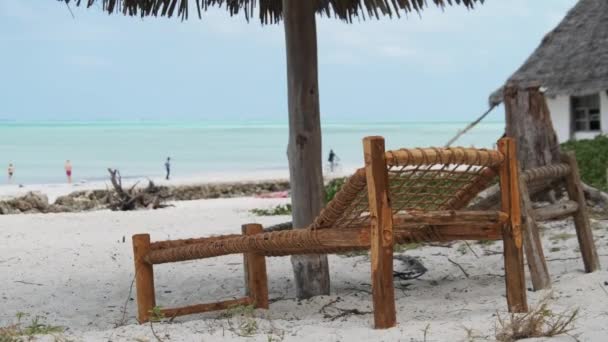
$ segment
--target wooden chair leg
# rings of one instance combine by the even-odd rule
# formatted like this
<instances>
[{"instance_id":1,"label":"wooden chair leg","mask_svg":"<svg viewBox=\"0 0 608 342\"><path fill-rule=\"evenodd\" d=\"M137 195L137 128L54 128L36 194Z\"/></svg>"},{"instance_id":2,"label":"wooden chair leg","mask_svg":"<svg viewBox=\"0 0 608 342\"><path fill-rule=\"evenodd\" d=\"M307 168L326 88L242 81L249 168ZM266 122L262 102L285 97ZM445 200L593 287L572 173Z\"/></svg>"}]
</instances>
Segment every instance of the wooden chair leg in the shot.
<instances>
[{"instance_id":1,"label":"wooden chair leg","mask_svg":"<svg viewBox=\"0 0 608 342\"><path fill-rule=\"evenodd\" d=\"M149 319L151 310L156 306L154 285L153 266L143 260L150 250L150 238L149 234L139 234L132 237L134 254L135 272L135 279L138 313L138 319L139 323L146 323Z\"/></svg>"},{"instance_id":2,"label":"wooden chair leg","mask_svg":"<svg viewBox=\"0 0 608 342\"><path fill-rule=\"evenodd\" d=\"M247 297L251 296L250 290L249 279L249 272L248 257L248 253L243 253L243 259L244 281L244 295ZM242 233L243 235L247 235L247 224L241 226Z\"/></svg>"},{"instance_id":3,"label":"wooden chair leg","mask_svg":"<svg viewBox=\"0 0 608 342\"><path fill-rule=\"evenodd\" d=\"M504 257L507 301L510 312L528 312L527 303L524 264L523 256L521 224L521 199L519 189L519 169L517 161L515 141L511 138L504 138L498 141L498 147L505 157L505 160L502 165L500 171L501 205L502 211L509 214L509 222L503 227Z\"/></svg>"},{"instance_id":4,"label":"wooden chair leg","mask_svg":"<svg viewBox=\"0 0 608 342\"><path fill-rule=\"evenodd\" d=\"M384 329L396 326L396 316L393 277L393 240L392 211L390 206L388 190L388 175L386 166L384 138L380 137L366 137L364 141L364 152L369 202L371 221L371 253L372 291L375 329Z\"/></svg>"},{"instance_id":5,"label":"wooden chair leg","mask_svg":"<svg viewBox=\"0 0 608 342\"><path fill-rule=\"evenodd\" d=\"M585 267L585 272L589 273L600 269L599 259L597 253L586 207L586 202L583 191L577 162L573 152L570 152L562 154L562 161L566 163L570 166L571 172L566 178L566 187L570 200L578 202L578 209L573 216L580 249Z\"/></svg>"},{"instance_id":6,"label":"wooden chair leg","mask_svg":"<svg viewBox=\"0 0 608 342\"><path fill-rule=\"evenodd\" d=\"M528 312L527 303L525 277L523 251L520 245L518 248L518 246L509 230L511 229L509 224L505 229L503 236L504 247L504 261L506 284L507 301L509 312Z\"/></svg>"},{"instance_id":7,"label":"wooden chair leg","mask_svg":"<svg viewBox=\"0 0 608 342\"><path fill-rule=\"evenodd\" d=\"M269 309L267 273L266 268L265 256L254 253L245 253L245 272L247 280L248 295L253 299L255 308ZM258 224L248 224L241 227L245 235L250 235L257 234L263 232L263 227Z\"/></svg>"},{"instance_id":8,"label":"wooden chair leg","mask_svg":"<svg viewBox=\"0 0 608 342\"><path fill-rule=\"evenodd\" d=\"M535 291L551 287L551 281L543 251L542 243L536 221L533 216L533 210L527 185L521 178L520 180L520 189L522 206L523 230L523 241L524 249L531 277L533 288Z\"/></svg>"}]
</instances>

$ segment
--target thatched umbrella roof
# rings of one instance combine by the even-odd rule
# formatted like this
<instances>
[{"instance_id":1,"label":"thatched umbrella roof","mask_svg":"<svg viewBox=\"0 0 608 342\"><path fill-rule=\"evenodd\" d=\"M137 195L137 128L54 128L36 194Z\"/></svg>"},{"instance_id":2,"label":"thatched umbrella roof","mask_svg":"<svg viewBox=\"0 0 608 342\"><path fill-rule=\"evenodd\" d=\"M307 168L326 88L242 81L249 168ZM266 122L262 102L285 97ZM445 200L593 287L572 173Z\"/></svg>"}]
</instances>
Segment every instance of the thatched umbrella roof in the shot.
<instances>
[{"instance_id":1,"label":"thatched umbrella roof","mask_svg":"<svg viewBox=\"0 0 608 342\"><path fill-rule=\"evenodd\" d=\"M543 39L540 45L518 70L506 82L514 81L524 85L538 83L546 89L545 94L549 96L562 95L571 95L575 96L595 93L608 89L608 0L580 0L567 14L557 27L547 34ZM490 95L490 104L496 104L502 102L502 87Z\"/></svg>"},{"instance_id":2,"label":"thatched umbrella roof","mask_svg":"<svg viewBox=\"0 0 608 342\"><path fill-rule=\"evenodd\" d=\"M283 12L281 0L138 0L57 0L68 3L75 2L78 6L85 2L87 7L101 2L104 11L111 13L121 12L126 15L135 16L171 16L176 15L184 19L188 18L190 6L195 7L199 18L202 12L213 6L226 8L231 16L243 12L247 19L252 17L257 6L259 10L259 18L263 24L280 22ZM355 18L359 18L387 16L400 16L400 13L419 12L427 5L427 1L431 1L442 8L447 5L460 4L472 9L474 2L481 2L485 0L294 0L295 1L316 1L317 12L330 17L335 17L350 22Z\"/></svg>"}]
</instances>

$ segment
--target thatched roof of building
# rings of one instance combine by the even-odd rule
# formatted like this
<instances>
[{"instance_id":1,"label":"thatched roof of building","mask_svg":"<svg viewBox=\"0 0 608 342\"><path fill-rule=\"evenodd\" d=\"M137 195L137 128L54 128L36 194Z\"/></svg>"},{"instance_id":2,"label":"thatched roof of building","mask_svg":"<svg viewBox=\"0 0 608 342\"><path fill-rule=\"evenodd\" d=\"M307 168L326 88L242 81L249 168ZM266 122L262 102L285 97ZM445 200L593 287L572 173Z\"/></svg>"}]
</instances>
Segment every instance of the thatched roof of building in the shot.
<instances>
[{"instance_id":1,"label":"thatched roof of building","mask_svg":"<svg viewBox=\"0 0 608 342\"><path fill-rule=\"evenodd\" d=\"M200 19L202 12L213 6L225 7L231 15L236 15L242 12L248 20L254 15L256 6L259 11L259 18L263 24L276 23L282 19L282 0L83 0L57 0L78 5L86 3L87 7L97 4L101 4L104 11L111 13L121 13L131 16L165 16L170 17L175 15L184 19L188 18L189 10L195 8ZM447 5L458 4L471 8L476 1L482 3L485 0L292 0L296 1L317 1L317 13L331 17L335 17L350 22L356 18L378 18L382 16L398 16L402 13L419 12L427 5L427 1L431 1L436 5L442 8Z\"/></svg>"},{"instance_id":2,"label":"thatched roof of building","mask_svg":"<svg viewBox=\"0 0 608 342\"><path fill-rule=\"evenodd\" d=\"M543 39L540 45L518 70L505 83L516 82L523 85L537 83L546 89L545 94L549 96L562 95L580 96L595 93L608 89L608 0L580 0L577 4L571 9L557 27L547 34ZM502 102L502 87L490 95L490 103L494 104Z\"/></svg>"}]
</instances>

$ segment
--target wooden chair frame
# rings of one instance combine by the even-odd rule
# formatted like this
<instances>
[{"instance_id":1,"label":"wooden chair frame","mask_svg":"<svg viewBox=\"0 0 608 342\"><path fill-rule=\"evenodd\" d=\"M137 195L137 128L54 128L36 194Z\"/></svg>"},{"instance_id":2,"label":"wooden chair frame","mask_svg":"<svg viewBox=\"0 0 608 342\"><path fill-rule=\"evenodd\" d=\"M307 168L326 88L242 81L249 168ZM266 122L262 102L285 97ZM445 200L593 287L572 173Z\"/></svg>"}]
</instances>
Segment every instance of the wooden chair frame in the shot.
<instances>
[{"instance_id":1,"label":"wooden chair frame","mask_svg":"<svg viewBox=\"0 0 608 342\"><path fill-rule=\"evenodd\" d=\"M331 253L352 249L369 249L371 257L372 296L375 328L389 328L396 325L396 316L393 281L393 245L416 238L408 227L426 225L437 226L436 241L463 240L503 240L507 303L510 312L526 312L527 306L522 241L521 208L519 185L519 171L514 140L505 137L498 142L498 152L502 160L495 170L499 176L502 203L500 212L475 212L455 210L420 212L407 212L396 215L391 206L391 196L388 185L389 179L387 158L395 156L385 151L384 139L380 137L368 137L363 140L365 167L365 177L369 210L369 224L358 227L315 229L297 229L289 231L264 232L260 225L245 225L242 230L245 237L234 235L196 239L151 242L148 234L133 235L133 240L138 312L138 320L142 323L150 319L151 310L156 306L153 275L153 264L182 261L236 253L244 253L247 295L239 299L160 310L167 317L225 309L238 304L252 304L257 308L268 308L268 291L265 255L273 256L312 253ZM302 241L278 250L267 241L273 239L298 239ZM470 188L479 191L482 184L471 184ZM458 198L470 200L473 196L460 194ZM314 242L314 247L307 248L304 244L310 241Z\"/></svg>"},{"instance_id":2,"label":"wooden chair frame","mask_svg":"<svg viewBox=\"0 0 608 342\"><path fill-rule=\"evenodd\" d=\"M551 281L544 254L537 222L573 216L575 228L584 265L585 272L589 273L600 269L599 260L594 242L584 196L577 162L573 151L561 154L561 163L532 169L524 171L520 186L522 195L522 213L524 225L524 248L534 290L545 289L551 287ZM534 210L531 201L531 187L538 191L558 182L564 182L569 200Z\"/></svg>"}]
</instances>

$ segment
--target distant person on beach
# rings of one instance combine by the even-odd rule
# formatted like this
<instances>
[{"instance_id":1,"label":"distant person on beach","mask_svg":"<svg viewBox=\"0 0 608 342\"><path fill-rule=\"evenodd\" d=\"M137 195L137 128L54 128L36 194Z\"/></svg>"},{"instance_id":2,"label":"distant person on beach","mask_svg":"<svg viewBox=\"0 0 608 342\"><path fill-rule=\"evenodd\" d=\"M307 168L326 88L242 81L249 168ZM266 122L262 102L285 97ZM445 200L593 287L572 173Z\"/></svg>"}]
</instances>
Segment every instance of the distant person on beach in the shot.
<instances>
[{"instance_id":1,"label":"distant person on beach","mask_svg":"<svg viewBox=\"0 0 608 342\"><path fill-rule=\"evenodd\" d=\"M167 159L164 165L165 165L166 173L166 180L169 180L170 174L170 170L171 166L170 157L167 157Z\"/></svg>"},{"instance_id":2,"label":"distant person on beach","mask_svg":"<svg viewBox=\"0 0 608 342\"><path fill-rule=\"evenodd\" d=\"M333 172L336 164L339 158L337 156L334 152L333 149L330 149L328 160L328 161L330 164L330 171Z\"/></svg>"},{"instance_id":3,"label":"distant person on beach","mask_svg":"<svg viewBox=\"0 0 608 342\"><path fill-rule=\"evenodd\" d=\"M66 174L68 183L71 184L72 182L72 165L70 161L71 160L66 160L64 167Z\"/></svg>"},{"instance_id":4,"label":"distant person on beach","mask_svg":"<svg viewBox=\"0 0 608 342\"><path fill-rule=\"evenodd\" d=\"M14 174L15 170L15 168L13 164L11 162L8 167L8 178L9 184L12 180L12 178Z\"/></svg>"}]
</instances>

